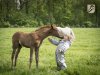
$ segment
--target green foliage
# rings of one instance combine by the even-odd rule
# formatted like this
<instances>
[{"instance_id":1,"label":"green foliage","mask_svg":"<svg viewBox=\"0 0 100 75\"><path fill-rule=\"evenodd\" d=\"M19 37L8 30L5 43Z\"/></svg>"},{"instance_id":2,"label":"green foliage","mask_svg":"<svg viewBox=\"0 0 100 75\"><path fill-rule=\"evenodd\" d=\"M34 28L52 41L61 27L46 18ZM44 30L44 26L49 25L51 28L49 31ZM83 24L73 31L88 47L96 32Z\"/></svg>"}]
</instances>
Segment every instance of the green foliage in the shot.
<instances>
[{"instance_id":1,"label":"green foliage","mask_svg":"<svg viewBox=\"0 0 100 75\"><path fill-rule=\"evenodd\" d=\"M37 27L41 25L48 24L58 24L59 26L63 26L63 27L67 25L69 25L71 27L100 27L100 9L99 11L100 7L100 1L98 0L79 0L73 1L75 0L17 0L22 2L20 2L20 6L19 8L21 9L17 9L17 5L15 1L13 0L0 0L0 21L3 21L1 22L0 22L0 26L2 23L2 28L3 26L5 27L10 27L8 26L13 27ZM96 5L96 9L95 13L91 14L87 13L87 4L94 4ZM5 26L5 22L9 22L10 25L6 26ZM92 23L89 23L90 22Z\"/></svg>"},{"instance_id":2,"label":"green foliage","mask_svg":"<svg viewBox=\"0 0 100 75\"><path fill-rule=\"evenodd\" d=\"M38 24L36 20L34 20L29 14L29 16L20 12L16 12L18 13L15 13L11 15L9 20L11 24L11 25L15 27L15 26L26 27L37 27ZM33 20L32 21L32 19L33 19Z\"/></svg>"},{"instance_id":3,"label":"green foliage","mask_svg":"<svg viewBox=\"0 0 100 75\"><path fill-rule=\"evenodd\" d=\"M5 20L4 22L0 22L0 26L2 29L2 27L6 28L11 26L11 25L8 20L7 23Z\"/></svg>"},{"instance_id":4,"label":"green foliage","mask_svg":"<svg viewBox=\"0 0 100 75\"><path fill-rule=\"evenodd\" d=\"M85 22L84 23L84 27L92 27L93 26L92 22L88 21L87 21Z\"/></svg>"}]
</instances>

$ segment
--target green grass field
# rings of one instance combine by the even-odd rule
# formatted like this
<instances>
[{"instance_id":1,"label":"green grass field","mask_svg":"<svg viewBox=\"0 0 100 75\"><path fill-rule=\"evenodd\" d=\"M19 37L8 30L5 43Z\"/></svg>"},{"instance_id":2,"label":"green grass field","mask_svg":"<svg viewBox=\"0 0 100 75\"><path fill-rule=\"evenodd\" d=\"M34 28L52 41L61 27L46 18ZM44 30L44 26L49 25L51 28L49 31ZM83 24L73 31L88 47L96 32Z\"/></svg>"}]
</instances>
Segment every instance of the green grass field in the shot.
<instances>
[{"instance_id":1,"label":"green grass field","mask_svg":"<svg viewBox=\"0 0 100 75\"><path fill-rule=\"evenodd\" d=\"M29 70L29 54L30 50L27 48L22 48L21 52L20 52L16 68L15 70L11 70L11 60L12 44L11 39L13 34L17 31L32 32L30 31L36 30L33 28L0 28L0 75L100 75L100 28L73 28L74 31L76 36L76 39L70 48L66 53L65 58L66 56L66 61L68 68L66 70L62 71L58 71L56 70L55 53L56 46L55 46L50 43L49 43L47 39L44 40L40 48L39 55L39 69L36 69L35 63L35 59L33 59L32 68L33 69Z\"/></svg>"}]
</instances>

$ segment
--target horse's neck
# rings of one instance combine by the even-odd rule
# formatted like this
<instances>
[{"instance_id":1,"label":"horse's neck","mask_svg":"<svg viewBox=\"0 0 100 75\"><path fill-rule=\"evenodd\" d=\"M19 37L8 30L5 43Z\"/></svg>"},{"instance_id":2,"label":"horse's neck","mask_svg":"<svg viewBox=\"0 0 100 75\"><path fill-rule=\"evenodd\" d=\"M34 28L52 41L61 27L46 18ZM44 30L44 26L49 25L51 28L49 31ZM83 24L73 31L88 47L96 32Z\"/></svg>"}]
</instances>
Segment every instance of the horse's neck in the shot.
<instances>
[{"instance_id":1,"label":"horse's neck","mask_svg":"<svg viewBox=\"0 0 100 75\"><path fill-rule=\"evenodd\" d=\"M49 36L49 34L45 31L46 32L42 31L36 31L36 33L42 40Z\"/></svg>"}]
</instances>

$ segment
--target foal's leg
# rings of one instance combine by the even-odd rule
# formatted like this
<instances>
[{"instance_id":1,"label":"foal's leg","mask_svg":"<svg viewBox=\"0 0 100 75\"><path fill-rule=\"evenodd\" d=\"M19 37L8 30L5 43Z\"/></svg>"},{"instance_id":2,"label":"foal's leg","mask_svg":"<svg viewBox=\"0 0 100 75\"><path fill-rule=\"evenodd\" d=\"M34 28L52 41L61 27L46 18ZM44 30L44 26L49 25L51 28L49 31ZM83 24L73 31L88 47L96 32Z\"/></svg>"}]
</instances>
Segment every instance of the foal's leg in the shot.
<instances>
[{"instance_id":1,"label":"foal's leg","mask_svg":"<svg viewBox=\"0 0 100 75\"><path fill-rule=\"evenodd\" d=\"M29 69L31 69L31 65L33 57L33 48L30 48L30 60L28 61L30 61L29 65Z\"/></svg>"},{"instance_id":2,"label":"foal's leg","mask_svg":"<svg viewBox=\"0 0 100 75\"><path fill-rule=\"evenodd\" d=\"M13 48L11 59L12 63L11 67L13 68L14 64L13 65L14 61L15 53L17 48Z\"/></svg>"},{"instance_id":3,"label":"foal's leg","mask_svg":"<svg viewBox=\"0 0 100 75\"><path fill-rule=\"evenodd\" d=\"M36 68L38 68L38 64L39 56L39 47L35 47L35 56L36 64Z\"/></svg>"},{"instance_id":4,"label":"foal's leg","mask_svg":"<svg viewBox=\"0 0 100 75\"><path fill-rule=\"evenodd\" d=\"M12 47L13 49L11 57L12 64L11 66L13 69L14 63L13 65L15 56L17 48L17 47L14 43Z\"/></svg>"},{"instance_id":5,"label":"foal's leg","mask_svg":"<svg viewBox=\"0 0 100 75\"><path fill-rule=\"evenodd\" d=\"M14 68L16 65L17 59L20 51L22 47L22 46L19 45L19 46L16 52L15 59Z\"/></svg>"},{"instance_id":6,"label":"foal's leg","mask_svg":"<svg viewBox=\"0 0 100 75\"><path fill-rule=\"evenodd\" d=\"M14 68L14 61L16 53L16 49L17 50L19 46L19 42L15 40L16 41L11 41L13 42L12 45L13 43L12 49L13 47L12 57L11 55L12 64L12 68Z\"/></svg>"}]
</instances>

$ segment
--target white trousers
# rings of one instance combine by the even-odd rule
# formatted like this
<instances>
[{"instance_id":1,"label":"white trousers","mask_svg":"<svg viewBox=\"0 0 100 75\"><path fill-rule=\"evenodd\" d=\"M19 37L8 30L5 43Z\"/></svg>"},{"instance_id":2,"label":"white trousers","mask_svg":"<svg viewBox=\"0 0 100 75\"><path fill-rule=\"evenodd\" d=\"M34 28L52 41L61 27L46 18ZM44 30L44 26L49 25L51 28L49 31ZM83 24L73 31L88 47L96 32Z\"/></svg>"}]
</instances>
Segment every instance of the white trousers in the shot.
<instances>
[{"instance_id":1,"label":"white trousers","mask_svg":"<svg viewBox=\"0 0 100 75\"><path fill-rule=\"evenodd\" d=\"M65 62L65 56L64 56L66 51L70 46L71 42L69 41L63 41L63 40L59 42L59 41L52 39L51 38L50 42L55 45L57 45L57 46L55 54L57 66L59 69L63 69L67 68L67 66Z\"/></svg>"},{"instance_id":2,"label":"white trousers","mask_svg":"<svg viewBox=\"0 0 100 75\"><path fill-rule=\"evenodd\" d=\"M55 54L56 55L56 59L57 67L61 69L63 69L67 68L67 66L65 62L65 54L66 50L70 47L70 42L68 41L66 42L60 42L58 46L57 47Z\"/></svg>"}]
</instances>

